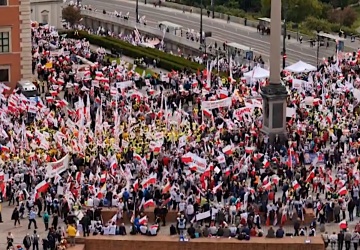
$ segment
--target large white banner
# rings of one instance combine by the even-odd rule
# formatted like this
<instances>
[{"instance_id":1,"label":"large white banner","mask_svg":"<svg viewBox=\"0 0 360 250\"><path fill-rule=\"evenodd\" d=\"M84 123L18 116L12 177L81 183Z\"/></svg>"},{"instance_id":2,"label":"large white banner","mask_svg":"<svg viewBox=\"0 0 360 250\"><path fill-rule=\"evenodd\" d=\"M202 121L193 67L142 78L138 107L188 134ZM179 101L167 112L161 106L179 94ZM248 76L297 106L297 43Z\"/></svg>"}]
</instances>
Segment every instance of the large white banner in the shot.
<instances>
[{"instance_id":1,"label":"large white banner","mask_svg":"<svg viewBox=\"0 0 360 250\"><path fill-rule=\"evenodd\" d=\"M196 155L194 155L192 159L194 164L195 164L199 167L200 167L204 169L206 169L207 165L206 159L200 157Z\"/></svg>"},{"instance_id":2,"label":"large white banner","mask_svg":"<svg viewBox=\"0 0 360 250\"><path fill-rule=\"evenodd\" d=\"M133 81L130 80L130 81L117 82L116 84L116 88L117 88L124 89L122 88L132 87L133 85Z\"/></svg>"},{"instance_id":3,"label":"large white banner","mask_svg":"<svg viewBox=\"0 0 360 250\"><path fill-rule=\"evenodd\" d=\"M232 103L232 99L233 98L229 97L224 99L213 101L202 101L202 109L213 109L223 107L230 107Z\"/></svg>"},{"instance_id":4,"label":"large white banner","mask_svg":"<svg viewBox=\"0 0 360 250\"><path fill-rule=\"evenodd\" d=\"M60 174L69 168L69 154L68 154L61 159L55 162L48 163L47 166L47 171L46 176L50 178L54 177L58 174Z\"/></svg>"}]
</instances>

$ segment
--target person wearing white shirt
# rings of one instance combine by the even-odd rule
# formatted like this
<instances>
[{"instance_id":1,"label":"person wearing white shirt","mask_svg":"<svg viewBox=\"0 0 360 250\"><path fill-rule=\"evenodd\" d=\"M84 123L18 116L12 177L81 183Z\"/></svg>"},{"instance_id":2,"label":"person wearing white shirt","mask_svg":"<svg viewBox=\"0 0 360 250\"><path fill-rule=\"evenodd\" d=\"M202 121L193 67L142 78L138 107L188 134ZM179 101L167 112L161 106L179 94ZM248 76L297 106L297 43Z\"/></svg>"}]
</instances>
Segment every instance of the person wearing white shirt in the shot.
<instances>
[{"instance_id":1,"label":"person wearing white shirt","mask_svg":"<svg viewBox=\"0 0 360 250\"><path fill-rule=\"evenodd\" d=\"M194 206L190 203L188 203L186 207L186 214L189 222L190 221L191 221L194 215Z\"/></svg>"},{"instance_id":2,"label":"person wearing white shirt","mask_svg":"<svg viewBox=\"0 0 360 250\"><path fill-rule=\"evenodd\" d=\"M184 212L186 208L186 204L185 201L181 200L183 201L180 201L178 206L178 210L180 213Z\"/></svg>"},{"instance_id":3,"label":"person wearing white shirt","mask_svg":"<svg viewBox=\"0 0 360 250\"><path fill-rule=\"evenodd\" d=\"M335 249L335 248L337 241L338 237L336 233L334 231L333 234L330 235L329 238L331 246L331 249Z\"/></svg>"},{"instance_id":4,"label":"person wearing white shirt","mask_svg":"<svg viewBox=\"0 0 360 250\"><path fill-rule=\"evenodd\" d=\"M235 205L233 204L229 207L230 221L231 224L235 224L235 221L237 209Z\"/></svg>"},{"instance_id":5,"label":"person wearing white shirt","mask_svg":"<svg viewBox=\"0 0 360 250\"><path fill-rule=\"evenodd\" d=\"M141 225L139 229L140 233L140 234L145 235L147 235L148 229L147 225L145 224L146 225Z\"/></svg>"}]
</instances>

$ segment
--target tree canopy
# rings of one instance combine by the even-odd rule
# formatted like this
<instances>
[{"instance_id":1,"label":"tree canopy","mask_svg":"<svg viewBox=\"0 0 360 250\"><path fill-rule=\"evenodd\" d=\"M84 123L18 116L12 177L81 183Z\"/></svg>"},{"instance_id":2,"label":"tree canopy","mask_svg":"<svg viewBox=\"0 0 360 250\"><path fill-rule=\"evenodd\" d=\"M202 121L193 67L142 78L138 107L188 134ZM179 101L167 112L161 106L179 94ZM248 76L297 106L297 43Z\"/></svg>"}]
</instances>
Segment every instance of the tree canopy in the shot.
<instances>
[{"instance_id":1,"label":"tree canopy","mask_svg":"<svg viewBox=\"0 0 360 250\"><path fill-rule=\"evenodd\" d=\"M308 22L313 21L315 22L309 26L315 26L320 20L326 27L326 22L328 25L335 25L338 27L352 28L357 19L357 14L354 8L350 7L351 5L358 4L358 0L282 0L282 10L283 8L282 18L290 22L300 24L310 23ZM216 11L225 13L231 15L243 17L250 15L257 17L270 17L270 10L271 0L167 0L183 4L199 7L202 2L204 8L209 8L213 2Z\"/></svg>"},{"instance_id":2,"label":"tree canopy","mask_svg":"<svg viewBox=\"0 0 360 250\"><path fill-rule=\"evenodd\" d=\"M75 6L71 5L68 6L62 9L62 18L67 21L70 25L72 27L80 21L81 17L81 12L79 8Z\"/></svg>"}]
</instances>

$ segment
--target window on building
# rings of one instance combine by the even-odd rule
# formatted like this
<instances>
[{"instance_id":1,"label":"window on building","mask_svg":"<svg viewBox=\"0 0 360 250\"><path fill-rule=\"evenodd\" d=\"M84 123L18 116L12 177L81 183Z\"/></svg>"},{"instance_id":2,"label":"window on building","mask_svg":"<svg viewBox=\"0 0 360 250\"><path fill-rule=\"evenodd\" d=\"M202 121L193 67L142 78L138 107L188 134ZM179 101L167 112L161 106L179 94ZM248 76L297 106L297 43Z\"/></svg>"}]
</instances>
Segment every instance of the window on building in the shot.
<instances>
[{"instance_id":1,"label":"window on building","mask_svg":"<svg viewBox=\"0 0 360 250\"><path fill-rule=\"evenodd\" d=\"M0 0L0 6L8 5L8 0Z\"/></svg>"},{"instance_id":2,"label":"window on building","mask_svg":"<svg viewBox=\"0 0 360 250\"><path fill-rule=\"evenodd\" d=\"M0 82L6 83L10 82L10 67L6 66L0 66Z\"/></svg>"},{"instance_id":3,"label":"window on building","mask_svg":"<svg viewBox=\"0 0 360 250\"><path fill-rule=\"evenodd\" d=\"M10 33L8 32L0 32L0 53L3 53L10 52Z\"/></svg>"},{"instance_id":4,"label":"window on building","mask_svg":"<svg viewBox=\"0 0 360 250\"><path fill-rule=\"evenodd\" d=\"M42 22L40 23L44 24L48 24L49 22L49 12L47 11L43 11L45 12L41 13L41 18Z\"/></svg>"}]
</instances>

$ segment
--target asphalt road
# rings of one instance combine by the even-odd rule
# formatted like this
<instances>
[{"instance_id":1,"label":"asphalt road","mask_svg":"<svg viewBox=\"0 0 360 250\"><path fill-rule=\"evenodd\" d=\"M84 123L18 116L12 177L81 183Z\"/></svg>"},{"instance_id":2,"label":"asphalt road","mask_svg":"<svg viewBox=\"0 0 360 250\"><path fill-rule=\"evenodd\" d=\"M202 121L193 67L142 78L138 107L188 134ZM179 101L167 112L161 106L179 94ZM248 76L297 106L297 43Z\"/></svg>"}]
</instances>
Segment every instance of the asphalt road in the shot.
<instances>
[{"instance_id":1,"label":"asphalt road","mask_svg":"<svg viewBox=\"0 0 360 250\"><path fill-rule=\"evenodd\" d=\"M269 36L264 36L257 32L255 28L233 23L228 24L226 21L219 19L212 19L203 14L203 31L212 31L212 38L208 40L215 40L219 42L235 42L252 48L256 54L261 54L266 62L268 61L270 42ZM186 29L190 28L198 31L200 28L200 15L196 14L184 13L179 10L167 8L166 7L156 8L151 4L139 3L139 17L146 16L147 25L153 27L158 27L158 22L163 21L167 21L181 25ZM301 44L295 39L286 40L287 46L287 64L291 64L301 60L316 65L317 59L316 47L311 48L308 42ZM109 0L105 1L95 0L83 0L82 5L89 5L99 10L105 10L109 12L122 12L123 14L130 13L130 20L135 21L135 1L117 0ZM331 56L335 54L335 47L324 48L320 46L319 57L320 62L325 57ZM281 38L279 38L279 44L282 44ZM357 47L353 43L352 46Z\"/></svg>"}]
</instances>

